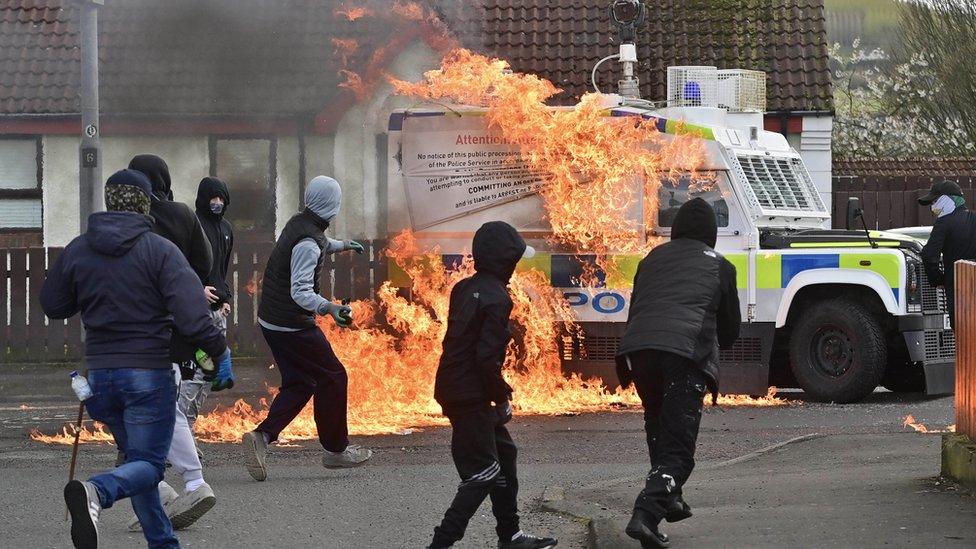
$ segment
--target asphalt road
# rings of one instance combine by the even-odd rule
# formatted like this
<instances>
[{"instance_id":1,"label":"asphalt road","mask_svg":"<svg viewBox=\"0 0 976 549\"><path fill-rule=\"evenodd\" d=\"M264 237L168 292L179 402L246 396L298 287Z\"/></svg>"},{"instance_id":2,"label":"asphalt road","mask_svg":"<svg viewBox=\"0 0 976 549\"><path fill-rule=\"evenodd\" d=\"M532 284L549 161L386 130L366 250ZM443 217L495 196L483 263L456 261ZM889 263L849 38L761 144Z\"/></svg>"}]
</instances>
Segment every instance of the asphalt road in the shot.
<instances>
[{"instance_id":1,"label":"asphalt road","mask_svg":"<svg viewBox=\"0 0 976 549\"><path fill-rule=\"evenodd\" d=\"M254 483L240 465L238 444L203 444L206 477L218 495L217 508L179 536L184 547L330 547L391 548L424 546L452 496L457 480L449 455L449 430L437 427L408 435L358 437L353 441L376 449L376 457L366 468L332 473L320 467L318 445L312 441L273 451L268 482ZM67 476L70 448L30 442L27 433L32 427L51 433L77 413L64 369L6 367L0 381L0 539L5 547L70 547L60 493ZM569 493L627 477L639 478L647 469L641 415L633 410L555 417L516 417L510 430L520 447L520 482L524 528L528 531L558 535L561 547L585 547L588 539L585 524L577 518L544 511L538 501L553 486ZM698 461L703 472L719 466L735 472L736 459L766 447L804 435L849 436L910 433L901 423L908 413L931 428L943 428L952 421L952 398L906 397L878 391L863 403L852 405L828 405L804 402L798 392L785 395L797 399L793 405L775 408L707 408L699 440ZM103 513L102 534L106 547L144 547L142 537L124 531L131 512L127 502ZM939 474L938 442L935 435L910 434L904 440L919 440L921 451L906 454L920 483ZM268 368L260 366L241 368L241 389L210 400L210 406L244 395L261 395ZM493 522L487 504L472 522L468 536L458 547L494 547ZM109 467L114 458L114 447L104 444L83 446L79 463L81 476ZM804 451L785 454L790 469L806 467ZM775 480L777 468L763 473Z\"/></svg>"}]
</instances>

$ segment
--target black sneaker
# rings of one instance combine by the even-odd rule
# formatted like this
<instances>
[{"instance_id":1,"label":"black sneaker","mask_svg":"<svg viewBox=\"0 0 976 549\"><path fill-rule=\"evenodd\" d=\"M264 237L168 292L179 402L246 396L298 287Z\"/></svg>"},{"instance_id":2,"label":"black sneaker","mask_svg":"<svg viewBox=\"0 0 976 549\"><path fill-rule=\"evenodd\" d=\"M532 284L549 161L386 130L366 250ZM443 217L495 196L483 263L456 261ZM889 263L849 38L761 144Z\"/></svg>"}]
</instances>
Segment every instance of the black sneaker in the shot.
<instances>
[{"instance_id":1,"label":"black sneaker","mask_svg":"<svg viewBox=\"0 0 976 549\"><path fill-rule=\"evenodd\" d=\"M88 482L73 480L64 487L64 498L71 517L71 536L74 547L78 549L98 549L98 522L101 506L95 486Z\"/></svg>"},{"instance_id":2,"label":"black sneaker","mask_svg":"<svg viewBox=\"0 0 976 549\"><path fill-rule=\"evenodd\" d=\"M650 513L641 509L635 509L633 514L625 530L626 534L630 537L639 541L644 549L664 549L670 546L669 541L667 536L659 531L656 523Z\"/></svg>"},{"instance_id":3,"label":"black sneaker","mask_svg":"<svg viewBox=\"0 0 976 549\"><path fill-rule=\"evenodd\" d=\"M670 523L678 522L690 518L693 514L691 508L683 499L680 494L668 502L666 510L665 520Z\"/></svg>"},{"instance_id":4,"label":"black sneaker","mask_svg":"<svg viewBox=\"0 0 976 549\"><path fill-rule=\"evenodd\" d=\"M541 538L534 536L519 532L509 541L499 541L498 548L501 549L548 549L557 545L558 541L554 538Z\"/></svg>"}]
</instances>

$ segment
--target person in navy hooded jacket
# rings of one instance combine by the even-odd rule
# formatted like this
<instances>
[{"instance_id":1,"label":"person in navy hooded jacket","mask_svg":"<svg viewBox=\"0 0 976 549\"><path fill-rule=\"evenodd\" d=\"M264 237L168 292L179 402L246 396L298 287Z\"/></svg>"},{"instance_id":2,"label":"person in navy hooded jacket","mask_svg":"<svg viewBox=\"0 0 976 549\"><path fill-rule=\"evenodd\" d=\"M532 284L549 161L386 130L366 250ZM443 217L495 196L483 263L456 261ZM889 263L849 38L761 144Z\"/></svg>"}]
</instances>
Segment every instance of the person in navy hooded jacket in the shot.
<instances>
[{"instance_id":1,"label":"person in navy hooded jacket","mask_svg":"<svg viewBox=\"0 0 976 549\"><path fill-rule=\"evenodd\" d=\"M105 199L108 211L90 215L87 232L74 239L52 266L42 288L40 302L47 317L60 320L80 313L86 330L85 363L93 395L84 402L90 417L107 425L128 460L121 466L83 481L73 480L65 486L64 497L72 518L71 535L76 548L97 548L99 512L123 498L130 498L150 548L174 548L180 546L160 501L157 485L162 479L174 428L177 392L170 359L171 331L174 324L187 339L218 361L228 352L223 334L212 323L200 280L176 246L152 231L152 220L149 215L151 184L145 175L135 170L121 170L106 180Z\"/></svg>"}]
</instances>

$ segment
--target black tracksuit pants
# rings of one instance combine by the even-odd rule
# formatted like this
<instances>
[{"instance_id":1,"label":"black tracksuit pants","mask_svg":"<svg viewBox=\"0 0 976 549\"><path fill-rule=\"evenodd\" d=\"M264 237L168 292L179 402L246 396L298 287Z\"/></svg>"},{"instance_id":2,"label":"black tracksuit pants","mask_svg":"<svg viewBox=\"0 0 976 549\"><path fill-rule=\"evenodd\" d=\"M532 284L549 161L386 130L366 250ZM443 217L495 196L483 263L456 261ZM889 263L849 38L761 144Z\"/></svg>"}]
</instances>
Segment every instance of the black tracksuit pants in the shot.
<instances>
[{"instance_id":1,"label":"black tracksuit pants","mask_svg":"<svg viewBox=\"0 0 976 549\"><path fill-rule=\"evenodd\" d=\"M517 504L518 486L516 466L517 449L506 427L499 423L498 415L489 403L470 410L445 412L452 425L451 453L461 481L456 494L440 525L435 530L433 546L448 546L462 539L468 523L486 497L490 497L493 513L497 521L496 531L500 539L509 540L520 530Z\"/></svg>"},{"instance_id":2,"label":"black tracksuit pants","mask_svg":"<svg viewBox=\"0 0 976 549\"><path fill-rule=\"evenodd\" d=\"M342 452L348 446L347 409L347 392L348 380L346 370L335 354L330 344L320 329L313 328L295 332L272 331L262 327L262 332L271 350L281 376L280 391L273 400L266 419L255 429L269 435L270 440L275 441L279 434L302 410L310 399L314 399L314 418L320 442L325 449L334 452Z\"/></svg>"},{"instance_id":3,"label":"black tracksuit pants","mask_svg":"<svg viewBox=\"0 0 976 549\"><path fill-rule=\"evenodd\" d=\"M630 355L633 380L645 410L645 428L651 464L644 488L635 502L635 507L650 512L659 522L665 515L668 502L680 494L695 465L694 455L703 406L703 400L708 388L706 376L692 361L671 353L656 351L641 351Z\"/></svg>"}]
</instances>

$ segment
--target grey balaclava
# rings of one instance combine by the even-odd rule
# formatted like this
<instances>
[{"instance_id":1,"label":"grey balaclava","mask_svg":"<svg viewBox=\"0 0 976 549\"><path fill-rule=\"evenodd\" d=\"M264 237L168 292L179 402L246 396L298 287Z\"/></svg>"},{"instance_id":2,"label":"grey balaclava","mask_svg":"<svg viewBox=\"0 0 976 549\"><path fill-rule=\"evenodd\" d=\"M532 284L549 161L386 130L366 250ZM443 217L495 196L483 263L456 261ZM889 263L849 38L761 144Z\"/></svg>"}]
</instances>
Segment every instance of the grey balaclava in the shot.
<instances>
[{"instance_id":1,"label":"grey balaclava","mask_svg":"<svg viewBox=\"0 0 976 549\"><path fill-rule=\"evenodd\" d=\"M320 175L313 178L308 184L305 193L304 199L306 208L327 222L331 222L339 213L341 202L341 190L339 184L335 179L324 175Z\"/></svg>"}]
</instances>

